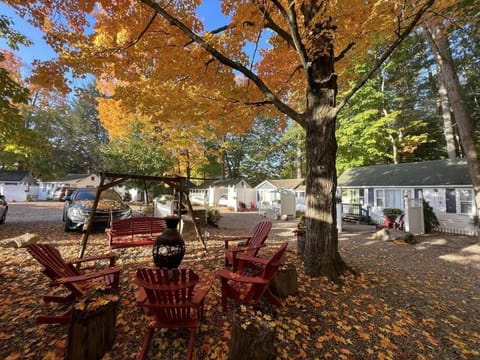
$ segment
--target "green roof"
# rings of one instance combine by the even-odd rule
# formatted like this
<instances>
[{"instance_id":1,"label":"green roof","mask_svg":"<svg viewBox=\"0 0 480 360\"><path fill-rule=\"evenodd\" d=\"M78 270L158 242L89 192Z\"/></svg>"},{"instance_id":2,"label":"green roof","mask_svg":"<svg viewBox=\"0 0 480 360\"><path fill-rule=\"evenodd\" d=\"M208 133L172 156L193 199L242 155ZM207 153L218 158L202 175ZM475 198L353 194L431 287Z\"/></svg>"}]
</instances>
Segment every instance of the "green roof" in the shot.
<instances>
[{"instance_id":1,"label":"green roof","mask_svg":"<svg viewBox=\"0 0 480 360\"><path fill-rule=\"evenodd\" d=\"M471 179L469 174L466 160L438 160L432 161L371 166L351 168L346 170L338 179L338 186L349 187L386 187L433 186L438 187L443 186L466 185L472 185Z\"/></svg>"}]
</instances>

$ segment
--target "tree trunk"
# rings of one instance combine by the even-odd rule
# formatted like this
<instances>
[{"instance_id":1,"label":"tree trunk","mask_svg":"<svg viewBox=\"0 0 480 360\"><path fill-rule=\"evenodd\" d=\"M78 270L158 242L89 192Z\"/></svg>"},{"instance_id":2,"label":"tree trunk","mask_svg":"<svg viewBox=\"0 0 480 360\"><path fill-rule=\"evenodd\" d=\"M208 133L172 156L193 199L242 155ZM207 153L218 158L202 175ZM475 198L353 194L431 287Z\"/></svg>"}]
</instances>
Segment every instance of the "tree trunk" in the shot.
<instances>
[{"instance_id":1,"label":"tree trunk","mask_svg":"<svg viewBox=\"0 0 480 360\"><path fill-rule=\"evenodd\" d=\"M475 143L473 126L464 101L461 88L458 77L451 54L448 39L442 28L433 26L429 29L432 41L434 45L437 63L448 93L448 98L454 114L459 134L468 165L470 175L474 189L477 214L480 214L480 163L477 149Z\"/></svg>"},{"instance_id":2,"label":"tree trunk","mask_svg":"<svg viewBox=\"0 0 480 360\"><path fill-rule=\"evenodd\" d=\"M302 178L302 157L301 140L301 136L300 133L297 137L296 148L296 176L298 179Z\"/></svg>"},{"instance_id":3,"label":"tree trunk","mask_svg":"<svg viewBox=\"0 0 480 360\"><path fill-rule=\"evenodd\" d=\"M337 145L335 135L335 120L324 116L322 119L313 118L307 122L306 141L306 156L307 164L306 187L306 200L307 204L306 217L306 241L304 255L305 271L312 276L323 275L334 281L338 281L340 275L345 272L346 266L338 251L338 234L336 226L336 189L337 179L335 166Z\"/></svg>"},{"instance_id":4,"label":"tree trunk","mask_svg":"<svg viewBox=\"0 0 480 360\"><path fill-rule=\"evenodd\" d=\"M438 66L437 72L438 72L437 77L438 88L441 116L443 120L444 135L446 143L446 149L448 158L452 160L456 159L456 151L455 142L452 119L449 100L448 99L447 89L444 82L440 67ZM422 27L423 33L429 44L432 51L435 55L435 57L439 56L438 52L431 36L428 30L424 27ZM438 65L438 59L436 64Z\"/></svg>"},{"instance_id":5,"label":"tree trunk","mask_svg":"<svg viewBox=\"0 0 480 360\"><path fill-rule=\"evenodd\" d=\"M446 147L448 158L452 160L456 159L456 151L454 135L453 124L448 97L447 90L444 82L442 76L438 77L439 92L439 96L444 129L444 134L446 143Z\"/></svg>"}]
</instances>

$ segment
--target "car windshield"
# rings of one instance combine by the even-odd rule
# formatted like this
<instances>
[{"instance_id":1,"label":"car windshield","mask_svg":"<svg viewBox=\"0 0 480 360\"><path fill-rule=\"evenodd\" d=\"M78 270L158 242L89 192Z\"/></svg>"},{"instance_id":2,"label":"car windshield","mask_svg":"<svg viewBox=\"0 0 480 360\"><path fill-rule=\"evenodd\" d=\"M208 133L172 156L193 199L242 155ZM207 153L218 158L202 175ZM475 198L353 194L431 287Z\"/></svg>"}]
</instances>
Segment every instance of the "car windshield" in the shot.
<instances>
[{"instance_id":1,"label":"car windshield","mask_svg":"<svg viewBox=\"0 0 480 360\"><path fill-rule=\"evenodd\" d=\"M96 191L94 190L79 190L75 198L77 200L95 200ZM102 192L100 198L102 200L108 200L121 201L121 197L116 193L113 191L108 191L108 190Z\"/></svg>"}]
</instances>

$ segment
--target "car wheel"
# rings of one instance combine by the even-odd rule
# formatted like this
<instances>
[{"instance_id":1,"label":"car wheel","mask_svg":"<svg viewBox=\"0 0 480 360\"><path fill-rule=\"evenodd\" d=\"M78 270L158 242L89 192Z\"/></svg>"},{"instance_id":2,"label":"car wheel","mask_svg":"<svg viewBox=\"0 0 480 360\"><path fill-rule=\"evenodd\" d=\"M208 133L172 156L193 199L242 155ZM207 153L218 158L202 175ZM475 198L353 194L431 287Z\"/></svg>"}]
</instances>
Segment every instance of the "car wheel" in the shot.
<instances>
[{"instance_id":1,"label":"car wheel","mask_svg":"<svg viewBox=\"0 0 480 360\"><path fill-rule=\"evenodd\" d=\"M64 231L67 232L71 232L72 230L72 225L73 225L71 221L68 217L65 217L64 220Z\"/></svg>"}]
</instances>

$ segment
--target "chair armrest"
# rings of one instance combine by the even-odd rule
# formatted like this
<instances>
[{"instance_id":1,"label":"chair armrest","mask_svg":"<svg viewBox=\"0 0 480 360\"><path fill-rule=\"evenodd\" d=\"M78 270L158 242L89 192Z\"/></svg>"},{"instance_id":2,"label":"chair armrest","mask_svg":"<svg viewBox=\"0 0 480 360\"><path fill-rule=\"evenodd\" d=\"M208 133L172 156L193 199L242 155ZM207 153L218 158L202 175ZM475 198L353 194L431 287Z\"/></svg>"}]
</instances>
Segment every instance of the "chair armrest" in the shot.
<instances>
[{"instance_id":1,"label":"chair armrest","mask_svg":"<svg viewBox=\"0 0 480 360\"><path fill-rule=\"evenodd\" d=\"M238 282L254 284L260 284L265 285L269 283L269 281L265 279L258 277L247 276L241 275L237 273L232 272L226 269L222 269L222 270L217 271L217 276L227 280L230 280Z\"/></svg>"},{"instance_id":2,"label":"chair armrest","mask_svg":"<svg viewBox=\"0 0 480 360\"><path fill-rule=\"evenodd\" d=\"M110 253L111 254L101 255L92 256L81 258L82 259L71 260L66 263L71 264L79 264L84 262L102 260L109 260L110 262L110 266L115 266L116 254Z\"/></svg>"},{"instance_id":3,"label":"chair armrest","mask_svg":"<svg viewBox=\"0 0 480 360\"><path fill-rule=\"evenodd\" d=\"M249 235L244 235L240 236L236 236L232 237L232 236L227 237L223 236L216 236L211 239L214 240L224 241L225 247L225 249L229 247L228 246L229 242L233 241L246 240L250 239L251 236Z\"/></svg>"},{"instance_id":4,"label":"chair armrest","mask_svg":"<svg viewBox=\"0 0 480 360\"><path fill-rule=\"evenodd\" d=\"M246 262L255 263L263 265L265 265L267 264L269 260L267 259L251 256L250 256L239 254L236 258L237 260Z\"/></svg>"},{"instance_id":5,"label":"chair armrest","mask_svg":"<svg viewBox=\"0 0 480 360\"><path fill-rule=\"evenodd\" d=\"M197 304L201 304L210 289L212 285L212 281L211 281L203 283L199 283L194 287L192 299L192 303Z\"/></svg>"},{"instance_id":6,"label":"chair armrest","mask_svg":"<svg viewBox=\"0 0 480 360\"><path fill-rule=\"evenodd\" d=\"M241 247L233 248L229 248L228 250L233 253L243 252L251 250L258 249L262 248L266 246L265 244L261 244L263 245L251 246Z\"/></svg>"},{"instance_id":7,"label":"chair armrest","mask_svg":"<svg viewBox=\"0 0 480 360\"><path fill-rule=\"evenodd\" d=\"M119 267L109 267L109 268L101 271L84 274L75 276L67 277L60 278L50 283L50 286L61 285L68 283L72 283L81 282L102 277L120 272L121 268Z\"/></svg>"}]
</instances>

